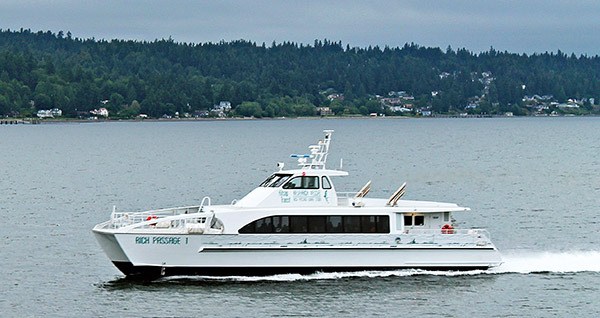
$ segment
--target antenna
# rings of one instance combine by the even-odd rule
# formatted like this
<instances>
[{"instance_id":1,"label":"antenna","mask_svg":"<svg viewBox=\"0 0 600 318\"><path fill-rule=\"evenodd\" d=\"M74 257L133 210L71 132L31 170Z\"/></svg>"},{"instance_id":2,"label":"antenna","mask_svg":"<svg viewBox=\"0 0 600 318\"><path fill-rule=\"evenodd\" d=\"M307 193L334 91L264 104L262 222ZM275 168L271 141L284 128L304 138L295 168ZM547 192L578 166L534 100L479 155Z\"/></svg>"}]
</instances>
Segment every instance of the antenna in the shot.
<instances>
[{"instance_id":1,"label":"antenna","mask_svg":"<svg viewBox=\"0 0 600 318\"><path fill-rule=\"evenodd\" d=\"M325 135L323 140L319 140L316 145L310 145L309 148L310 154L292 154L291 157L298 159L298 164L304 169L325 169L325 166L328 154L329 147L333 130L324 130Z\"/></svg>"}]
</instances>

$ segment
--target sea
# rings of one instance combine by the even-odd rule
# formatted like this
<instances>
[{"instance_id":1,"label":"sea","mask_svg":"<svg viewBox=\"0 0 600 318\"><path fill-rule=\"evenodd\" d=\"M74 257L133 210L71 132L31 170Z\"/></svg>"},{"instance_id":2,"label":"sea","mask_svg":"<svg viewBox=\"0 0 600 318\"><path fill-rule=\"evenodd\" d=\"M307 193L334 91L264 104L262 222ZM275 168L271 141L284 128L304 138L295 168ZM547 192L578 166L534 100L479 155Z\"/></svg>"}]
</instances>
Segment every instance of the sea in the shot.
<instances>
[{"instance_id":1,"label":"sea","mask_svg":"<svg viewBox=\"0 0 600 318\"><path fill-rule=\"evenodd\" d=\"M0 317L585 317L600 317L600 117L527 118L485 118L411 119L389 118L250 120L61 123L0 126ZM303 153L323 135L323 129L334 129L327 166L350 171L350 175L332 180L339 191L356 191L372 179L371 197L388 197L404 182L408 183L405 199L455 202L472 210L453 214L460 228L487 228L505 263L491 270L459 272L406 270L277 275L264 277L171 277L148 282L127 281L102 252L91 231L94 225L108 219L112 210L132 211L198 204L208 195L214 204L226 204L247 194L283 162L288 168L296 166L291 153Z\"/></svg>"}]
</instances>

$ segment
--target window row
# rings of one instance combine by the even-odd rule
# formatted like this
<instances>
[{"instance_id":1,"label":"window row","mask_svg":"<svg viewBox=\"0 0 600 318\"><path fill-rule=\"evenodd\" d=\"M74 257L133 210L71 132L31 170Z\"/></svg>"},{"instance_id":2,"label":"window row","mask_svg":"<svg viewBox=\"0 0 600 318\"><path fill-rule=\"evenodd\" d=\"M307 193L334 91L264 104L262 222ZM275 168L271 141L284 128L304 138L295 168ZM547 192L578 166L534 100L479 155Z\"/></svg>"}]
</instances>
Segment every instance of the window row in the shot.
<instances>
[{"instance_id":1,"label":"window row","mask_svg":"<svg viewBox=\"0 0 600 318\"><path fill-rule=\"evenodd\" d=\"M239 230L240 234L251 233L390 233L389 216L269 216L252 222L246 225Z\"/></svg>"},{"instance_id":2,"label":"window row","mask_svg":"<svg viewBox=\"0 0 600 318\"><path fill-rule=\"evenodd\" d=\"M262 187L279 187L283 185L283 189L319 189L319 176L298 176L291 179L292 175L286 174L273 174L259 185ZM328 178L324 176L321 177L322 189L330 189L332 188Z\"/></svg>"}]
</instances>

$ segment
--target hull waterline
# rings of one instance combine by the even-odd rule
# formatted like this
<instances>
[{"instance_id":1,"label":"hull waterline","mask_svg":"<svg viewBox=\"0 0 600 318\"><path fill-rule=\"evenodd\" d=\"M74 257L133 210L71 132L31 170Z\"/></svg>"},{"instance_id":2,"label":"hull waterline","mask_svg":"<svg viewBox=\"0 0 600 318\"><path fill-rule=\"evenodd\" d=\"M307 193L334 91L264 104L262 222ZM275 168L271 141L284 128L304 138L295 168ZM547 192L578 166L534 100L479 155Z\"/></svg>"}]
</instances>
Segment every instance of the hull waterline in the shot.
<instances>
[{"instance_id":1,"label":"hull waterline","mask_svg":"<svg viewBox=\"0 0 600 318\"><path fill-rule=\"evenodd\" d=\"M148 279L150 280L170 276L212 276L216 277L239 276L266 276L286 274L293 274L308 275L316 273L347 272L376 271L386 271L411 269L433 271L461 271L486 270L492 267L483 265L473 266L421 266L399 267L173 267L151 266L135 266L129 262L112 262L118 269L130 279Z\"/></svg>"}]
</instances>

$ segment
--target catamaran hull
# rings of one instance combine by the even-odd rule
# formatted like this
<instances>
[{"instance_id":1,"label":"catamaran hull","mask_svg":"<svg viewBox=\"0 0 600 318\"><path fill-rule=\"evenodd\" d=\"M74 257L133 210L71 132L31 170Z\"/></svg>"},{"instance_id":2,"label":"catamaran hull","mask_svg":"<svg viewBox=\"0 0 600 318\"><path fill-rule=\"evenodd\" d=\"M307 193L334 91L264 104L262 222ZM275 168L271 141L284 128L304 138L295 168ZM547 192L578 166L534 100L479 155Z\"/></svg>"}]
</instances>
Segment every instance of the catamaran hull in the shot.
<instances>
[{"instance_id":1,"label":"catamaran hull","mask_svg":"<svg viewBox=\"0 0 600 318\"><path fill-rule=\"evenodd\" d=\"M312 244L308 243L298 244L239 244L235 235L170 235L118 234L95 232L100 244L115 266L127 276L155 278L162 276L185 275L220 276L256 276L293 273L306 274L317 272L334 272L409 269L444 270L467 270L486 269L500 265L502 261L499 253L494 246L427 246L427 244L378 244L352 245ZM218 243L227 239L237 243L229 244Z\"/></svg>"}]
</instances>

